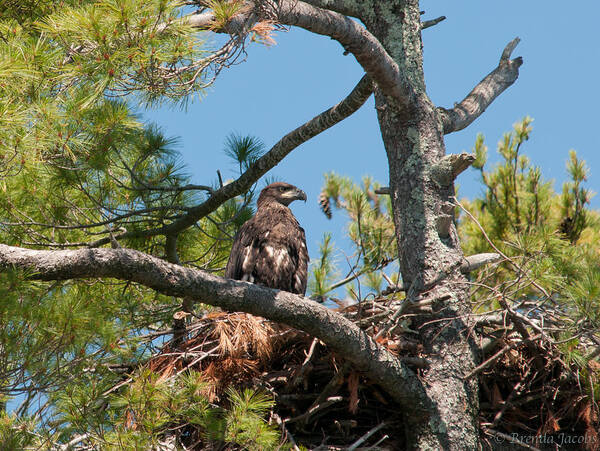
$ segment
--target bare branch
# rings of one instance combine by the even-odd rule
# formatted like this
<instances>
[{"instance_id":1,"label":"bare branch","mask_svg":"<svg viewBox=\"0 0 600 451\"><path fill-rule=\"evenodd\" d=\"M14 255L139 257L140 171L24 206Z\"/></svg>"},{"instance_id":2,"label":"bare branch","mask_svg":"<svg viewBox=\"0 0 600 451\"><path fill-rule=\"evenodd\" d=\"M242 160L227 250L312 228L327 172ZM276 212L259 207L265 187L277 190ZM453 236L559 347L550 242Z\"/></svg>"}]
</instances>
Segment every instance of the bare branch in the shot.
<instances>
[{"instance_id":1,"label":"bare branch","mask_svg":"<svg viewBox=\"0 0 600 451\"><path fill-rule=\"evenodd\" d=\"M113 278L135 282L167 295L197 300L231 311L243 311L300 329L320 339L335 352L353 364L358 371L364 371L365 375L382 386L403 408L410 409L413 415L425 415L431 406L423 388L415 373L384 348L378 345L367 333L343 316L308 299L291 293L271 289L248 283L220 278L202 271L179 266L132 249L88 249L55 251L33 250L0 244L0 266L2 270L18 269L34 273L29 277L41 280L62 280L92 278Z\"/></svg>"},{"instance_id":2,"label":"bare branch","mask_svg":"<svg viewBox=\"0 0 600 451\"><path fill-rule=\"evenodd\" d=\"M468 273L476 270L485 265L499 261L502 258L500 254L494 253L480 253L482 254L477 254L466 257L465 258L466 261L462 264L460 269L462 273Z\"/></svg>"},{"instance_id":3,"label":"bare branch","mask_svg":"<svg viewBox=\"0 0 600 451\"><path fill-rule=\"evenodd\" d=\"M463 377L466 380L478 374L493 364L500 358L509 351L521 345L524 341L518 340L512 342L508 344L471 371ZM529 342L533 342L541 337L541 335L537 335L526 340Z\"/></svg>"},{"instance_id":4,"label":"bare branch","mask_svg":"<svg viewBox=\"0 0 600 451\"><path fill-rule=\"evenodd\" d=\"M431 20L423 21L421 24L421 29L424 29L429 28L438 24L446 19L446 16L441 16L439 17Z\"/></svg>"},{"instance_id":5,"label":"bare branch","mask_svg":"<svg viewBox=\"0 0 600 451\"><path fill-rule=\"evenodd\" d=\"M213 11L207 11L199 14L194 13L183 16L181 20L188 25L195 28L205 29L209 28L212 24L215 17ZM159 32L162 31L162 27L166 27L168 24L162 24L158 29Z\"/></svg>"},{"instance_id":6,"label":"bare branch","mask_svg":"<svg viewBox=\"0 0 600 451\"><path fill-rule=\"evenodd\" d=\"M184 211L188 210L188 207L180 206L168 206L152 207L144 209L130 211L123 214L117 214L113 211L110 212L116 215L115 216L106 220L84 224L68 225L62 224L44 223L32 221L16 222L8 222L0 221L0 225L10 227L36 226L40 227L64 230L73 230L94 228L120 222L125 219L135 216L140 216L148 213L169 211L170 210L177 210Z\"/></svg>"},{"instance_id":7,"label":"bare branch","mask_svg":"<svg viewBox=\"0 0 600 451\"><path fill-rule=\"evenodd\" d=\"M324 409L334 404L343 400L344 398L341 396L337 396L328 398L322 403L310 408L307 412L292 418L283 421L287 424L295 422L307 422L310 417L319 411Z\"/></svg>"},{"instance_id":8,"label":"bare branch","mask_svg":"<svg viewBox=\"0 0 600 451\"><path fill-rule=\"evenodd\" d=\"M76 445L86 440L90 437L90 434L78 434L66 444L59 445L58 449L61 451L67 451L74 448L75 446Z\"/></svg>"},{"instance_id":9,"label":"bare branch","mask_svg":"<svg viewBox=\"0 0 600 451\"><path fill-rule=\"evenodd\" d=\"M352 114L361 107L371 94L373 87L369 76L364 76L349 95L341 102L315 117L286 135L271 148L266 154L261 157L243 174L233 182L220 188L207 200L201 204L190 209L189 213L178 220L165 227L167 233L174 233L182 230L192 225L200 219L215 210L224 202L246 191L263 175L275 166L294 149L323 131L331 127Z\"/></svg>"},{"instance_id":10,"label":"bare branch","mask_svg":"<svg viewBox=\"0 0 600 451\"><path fill-rule=\"evenodd\" d=\"M142 236L169 235L174 235L193 225L199 220L214 211L225 202L249 190L256 181L281 161L292 151L303 143L346 118L359 109L373 92L373 85L370 78L365 75L358 83L348 96L340 102L289 133L278 141L268 152L251 165L247 171L234 181L214 191L210 197L202 203L189 209L187 213L175 221L160 228L142 231L127 232L118 236L117 239L123 239ZM95 242L98 246L109 243L108 239Z\"/></svg>"},{"instance_id":11,"label":"bare branch","mask_svg":"<svg viewBox=\"0 0 600 451\"><path fill-rule=\"evenodd\" d=\"M381 429L387 425L384 421L373 428L371 429L350 446L347 449L347 451L354 451L371 436Z\"/></svg>"},{"instance_id":12,"label":"bare branch","mask_svg":"<svg viewBox=\"0 0 600 451\"><path fill-rule=\"evenodd\" d=\"M480 116L493 101L505 90L517 80L519 73L519 68L523 62L522 56L514 59L510 59L511 53L520 41L518 37L508 43L504 49L498 66L488 75L458 104L457 103L453 109L437 108L443 123L444 134L447 134L464 129Z\"/></svg>"}]
</instances>

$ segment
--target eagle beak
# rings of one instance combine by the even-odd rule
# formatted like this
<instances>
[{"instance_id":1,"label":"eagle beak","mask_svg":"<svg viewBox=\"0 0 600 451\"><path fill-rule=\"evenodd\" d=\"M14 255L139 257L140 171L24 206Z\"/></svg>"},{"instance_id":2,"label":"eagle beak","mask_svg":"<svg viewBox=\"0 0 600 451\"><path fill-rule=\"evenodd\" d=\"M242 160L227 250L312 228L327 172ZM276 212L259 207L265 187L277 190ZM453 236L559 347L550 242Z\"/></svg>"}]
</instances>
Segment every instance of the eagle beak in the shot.
<instances>
[{"instance_id":1,"label":"eagle beak","mask_svg":"<svg viewBox=\"0 0 600 451\"><path fill-rule=\"evenodd\" d=\"M296 194L296 199L305 201L306 203L307 197L305 193L305 192L299 189L297 189Z\"/></svg>"}]
</instances>

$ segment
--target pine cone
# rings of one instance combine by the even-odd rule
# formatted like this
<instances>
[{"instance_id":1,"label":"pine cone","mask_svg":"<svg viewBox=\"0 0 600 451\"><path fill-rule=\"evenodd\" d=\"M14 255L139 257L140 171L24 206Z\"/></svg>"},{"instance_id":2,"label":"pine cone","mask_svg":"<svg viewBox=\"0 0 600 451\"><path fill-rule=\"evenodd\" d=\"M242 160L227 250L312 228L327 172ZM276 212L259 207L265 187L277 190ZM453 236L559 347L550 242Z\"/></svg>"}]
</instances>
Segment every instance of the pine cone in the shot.
<instances>
[{"instance_id":1,"label":"pine cone","mask_svg":"<svg viewBox=\"0 0 600 451\"><path fill-rule=\"evenodd\" d=\"M321 191L320 195L319 196L319 203L321 207L321 209L328 219L332 219L332 214L331 209L330 200L325 191Z\"/></svg>"},{"instance_id":2,"label":"pine cone","mask_svg":"<svg viewBox=\"0 0 600 451\"><path fill-rule=\"evenodd\" d=\"M574 221L570 216L566 216L561 222L559 226L559 231L565 238L570 239L571 239L573 233L574 225Z\"/></svg>"}]
</instances>

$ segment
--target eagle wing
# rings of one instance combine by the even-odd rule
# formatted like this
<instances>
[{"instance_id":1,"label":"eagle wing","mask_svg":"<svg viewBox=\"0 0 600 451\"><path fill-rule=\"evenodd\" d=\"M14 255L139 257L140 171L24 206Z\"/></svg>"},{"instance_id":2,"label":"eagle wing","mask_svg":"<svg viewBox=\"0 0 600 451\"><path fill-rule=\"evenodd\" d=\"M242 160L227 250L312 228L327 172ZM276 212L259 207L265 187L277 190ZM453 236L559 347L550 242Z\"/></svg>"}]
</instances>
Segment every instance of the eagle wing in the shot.
<instances>
[{"instance_id":1,"label":"eagle wing","mask_svg":"<svg viewBox=\"0 0 600 451\"><path fill-rule=\"evenodd\" d=\"M255 236L253 223L254 217L242 225L235 236L225 271L225 277L237 280L243 280L244 275L243 266L244 261L250 256L249 253L254 246Z\"/></svg>"},{"instance_id":2,"label":"eagle wing","mask_svg":"<svg viewBox=\"0 0 600 451\"><path fill-rule=\"evenodd\" d=\"M305 233L289 209L283 207L288 211L275 210L271 212L263 212L249 220L243 225L235 236L229 260L226 267L225 276L233 279L246 281L299 294L305 294L307 282L308 254L306 244Z\"/></svg>"}]
</instances>

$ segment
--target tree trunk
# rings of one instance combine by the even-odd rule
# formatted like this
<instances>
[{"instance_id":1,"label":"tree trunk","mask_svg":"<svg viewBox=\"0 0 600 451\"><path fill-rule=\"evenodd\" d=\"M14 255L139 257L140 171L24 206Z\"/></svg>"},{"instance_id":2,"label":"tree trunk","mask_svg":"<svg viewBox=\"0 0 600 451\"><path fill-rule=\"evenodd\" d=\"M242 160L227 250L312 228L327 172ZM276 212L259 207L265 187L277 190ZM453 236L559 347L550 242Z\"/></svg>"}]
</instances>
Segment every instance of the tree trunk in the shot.
<instances>
[{"instance_id":1,"label":"tree trunk","mask_svg":"<svg viewBox=\"0 0 600 451\"><path fill-rule=\"evenodd\" d=\"M422 378L424 387L434 406L428 421L412 420L407 412L405 427L409 449L478 449L478 388L476 380L462 380L477 365L478 353L473 337L463 319L469 310L466 280L459 270L464 259L454 224L451 198L454 194L453 177L443 175L445 168L440 163L445 153L442 123L437 110L426 94L424 81L418 1L379 2L366 26L377 37L402 70L412 91L407 103L400 104L377 89L375 94L379 123L388 158L390 190L400 258L400 267L409 302L421 297L433 299L433 314L416 318L412 327L418 332L430 365Z\"/></svg>"}]
</instances>

